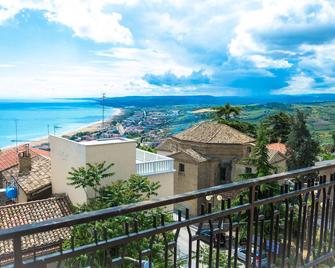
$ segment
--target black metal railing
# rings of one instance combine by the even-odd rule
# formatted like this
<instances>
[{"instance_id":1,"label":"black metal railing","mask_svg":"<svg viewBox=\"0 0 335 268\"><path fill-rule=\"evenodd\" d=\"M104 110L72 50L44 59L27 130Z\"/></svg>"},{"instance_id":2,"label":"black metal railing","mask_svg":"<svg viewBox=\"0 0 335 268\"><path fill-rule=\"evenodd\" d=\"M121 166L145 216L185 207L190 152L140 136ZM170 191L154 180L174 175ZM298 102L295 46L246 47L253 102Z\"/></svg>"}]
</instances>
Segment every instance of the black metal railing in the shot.
<instances>
[{"instance_id":1,"label":"black metal railing","mask_svg":"<svg viewBox=\"0 0 335 268\"><path fill-rule=\"evenodd\" d=\"M312 267L325 262L331 267L335 253L334 225L335 221L335 174L335 162L260 178L241 181L168 197L79 214L53 220L26 225L10 229L0 230L0 241L12 243L13 250L12 254L0 255L0 263L6 266L23 267L43 267L49 263L55 263L62 267L229 267L238 267L243 264L247 267ZM70 234L68 239L43 247L24 248L22 244L23 236L33 239L38 235L47 235L54 230L65 230ZM177 207L185 209L171 212Z\"/></svg>"}]
</instances>

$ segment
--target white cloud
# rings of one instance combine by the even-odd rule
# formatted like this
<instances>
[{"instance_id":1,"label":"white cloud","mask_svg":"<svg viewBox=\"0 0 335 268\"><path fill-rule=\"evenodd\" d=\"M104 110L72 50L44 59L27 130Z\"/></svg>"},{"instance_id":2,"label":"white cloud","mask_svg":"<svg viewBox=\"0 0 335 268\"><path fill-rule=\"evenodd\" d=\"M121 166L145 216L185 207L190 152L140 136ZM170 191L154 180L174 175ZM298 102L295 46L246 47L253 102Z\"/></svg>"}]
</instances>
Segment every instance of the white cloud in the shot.
<instances>
[{"instance_id":1,"label":"white cloud","mask_svg":"<svg viewBox=\"0 0 335 268\"><path fill-rule=\"evenodd\" d=\"M272 91L273 94L280 94L295 95L312 94L316 94L335 93L334 81L330 81L334 84L333 85L329 85L325 87L323 87L324 83L317 83L314 78L310 77L303 73L300 74L292 77L288 82L288 86L277 90Z\"/></svg>"},{"instance_id":2,"label":"white cloud","mask_svg":"<svg viewBox=\"0 0 335 268\"><path fill-rule=\"evenodd\" d=\"M309 77L308 78L304 73L298 75L291 78L287 87L274 91L272 92L275 94L286 94L291 95L302 94L306 94L311 92L313 88L314 82L315 82L313 78Z\"/></svg>"},{"instance_id":3,"label":"white cloud","mask_svg":"<svg viewBox=\"0 0 335 268\"><path fill-rule=\"evenodd\" d=\"M11 0L13 1L0 0L0 20L0 24L13 17L24 9L30 9L39 10L45 13L45 16L49 21L59 23L68 27L73 31L75 36L90 39L98 43L116 43L128 45L133 44L133 39L131 31L126 27L121 24L122 16L120 13L114 12L108 12L104 9L112 4L125 4L132 5L136 3L136 1L91 0L80 1L82 0L63 0L25 1Z\"/></svg>"},{"instance_id":4,"label":"white cloud","mask_svg":"<svg viewBox=\"0 0 335 268\"><path fill-rule=\"evenodd\" d=\"M290 68L292 65L287 60L283 59L275 60L261 55L252 55L247 57L250 59L253 63L254 61L255 66L259 68L279 68L277 69L284 68Z\"/></svg>"},{"instance_id":5,"label":"white cloud","mask_svg":"<svg viewBox=\"0 0 335 268\"><path fill-rule=\"evenodd\" d=\"M327 34L327 29L335 26L334 15L335 17L335 2L331 1L317 0L309 0L299 1L283 0L279 1L273 0L267 0L262 2L262 7L255 10L249 10L244 13L240 21L235 28L234 35L228 46L230 55L234 57L249 60L254 63L256 67L265 68L269 67L267 63L262 60L260 65L260 57L267 56L267 60L272 61L269 57L276 55L277 64L283 68L292 67L287 62L285 58L278 62L278 56L287 55L295 53L294 49L306 42L319 42L331 35L331 30ZM315 30L322 33L324 31L323 35L318 35L311 33Z\"/></svg>"},{"instance_id":6,"label":"white cloud","mask_svg":"<svg viewBox=\"0 0 335 268\"><path fill-rule=\"evenodd\" d=\"M311 45L304 45L300 46L299 50L302 55L299 62L299 67L303 69L308 69L314 72L319 75L324 75L333 76L335 63L335 41L327 44Z\"/></svg>"}]
</instances>

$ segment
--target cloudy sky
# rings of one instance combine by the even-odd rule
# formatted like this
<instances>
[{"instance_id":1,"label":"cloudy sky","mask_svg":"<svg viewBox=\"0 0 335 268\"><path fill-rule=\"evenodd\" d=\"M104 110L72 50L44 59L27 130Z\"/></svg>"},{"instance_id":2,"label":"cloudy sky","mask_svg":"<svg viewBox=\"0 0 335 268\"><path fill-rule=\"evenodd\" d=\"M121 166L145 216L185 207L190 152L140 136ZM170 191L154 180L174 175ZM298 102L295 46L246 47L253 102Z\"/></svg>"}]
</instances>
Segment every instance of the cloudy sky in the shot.
<instances>
[{"instance_id":1,"label":"cloudy sky","mask_svg":"<svg viewBox=\"0 0 335 268\"><path fill-rule=\"evenodd\" d=\"M305 94L316 93L335 93L335 0L315 0L184 0L10 0L0 0L0 98L25 97L82 97L97 96L104 92L109 96L139 95L198 94L223 95Z\"/></svg>"}]
</instances>

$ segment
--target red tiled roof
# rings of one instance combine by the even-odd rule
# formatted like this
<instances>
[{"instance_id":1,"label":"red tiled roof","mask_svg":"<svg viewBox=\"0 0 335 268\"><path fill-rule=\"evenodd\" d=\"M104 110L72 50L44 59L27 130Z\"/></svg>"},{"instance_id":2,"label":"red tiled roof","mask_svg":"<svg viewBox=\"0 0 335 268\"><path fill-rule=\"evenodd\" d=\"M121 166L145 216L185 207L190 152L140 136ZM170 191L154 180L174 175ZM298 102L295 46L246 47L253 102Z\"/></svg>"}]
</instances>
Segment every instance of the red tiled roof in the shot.
<instances>
[{"instance_id":1,"label":"red tiled roof","mask_svg":"<svg viewBox=\"0 0 335 268\"><path fill-rule=\"evenodd\" d=\"M39 191L48 187L51 187L51 179L50 175L51 167L51 160L43 156L38 155L33 157L31 161L31 171L21 174L19 172L19 167L20 166L16 165L6 170L2 171L2 174L9 183L12 177L19 185L22 190L27 194Z\"/></svg>"},{"instance_id":2,"label":"red tiled roof","mask_svg":"<svg viewBox=\"0 0 335 268\"><path fill-rule=\"evenodd\" d=\"M2 171L17 165L18 162L17 151L22 151L25 149L24 145L19 145L18 150L14 147L6 149L0 151L0 171ZM49 157L49 152L35 148L30 148L31 156L32 158L38 155L43 155L41 156Z\"/></svg>"},{"instance_id":3,"label":"red tiled roof","mask_svg":"<svg viewBox=\"0 0 335 268\"><path fill-rule=\"evenodd\" d=\"M0 208L0 229L6 229L28 224L54 219L70 215L71 213L69 201L66 197L53 197L53 198L10 205L2 206ZM42 233L37 233L32 235L24 236L22 239L22 246L24 251L28 253L30 251L35 247L41 249L37 251L49 250L62 240L68 238L70 235L70 228L62 228L60 229L47 231ZM0 241L0 264L3 262L7 263L12 261L13 251L13 243L10 239L5 241Z\"/></svg>"},{"instance_id":4,"label":"red tiled roof","mask_svg":"<svg viewBox=\"0 0 335 268\"><path fill-rule=\"evenodd\" d=\"M268 144L267 147L268 150L271 150L278 151L284 155L286 154L287 150L286 145L282 143L271 143L273 144Z\"/></svg>"}]
</instances>

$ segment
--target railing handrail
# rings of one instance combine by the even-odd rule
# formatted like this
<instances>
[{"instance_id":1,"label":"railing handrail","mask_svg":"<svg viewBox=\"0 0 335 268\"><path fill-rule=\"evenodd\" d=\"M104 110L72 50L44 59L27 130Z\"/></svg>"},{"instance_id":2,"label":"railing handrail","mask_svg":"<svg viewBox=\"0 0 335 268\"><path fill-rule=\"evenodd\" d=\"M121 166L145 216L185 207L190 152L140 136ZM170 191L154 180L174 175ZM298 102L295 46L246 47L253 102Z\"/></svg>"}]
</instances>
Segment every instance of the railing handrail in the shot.
<instances>
[{"instance_id":1,"label":"railing handrail","mask_svg":"<svg viewBox=\"0 0 335 268\"><path fill-rule=\"evenodd\" d=\"M155 160L145 161L140 163L136 163L136 165L144 164L149 163L164 162L165 161L169 162L173 162L175 160L171 159L158 159L160 160Z\"/></svg>"},{"instance_id":2,"label":"railing handrail","mask_svg":"<svg viewBox=\"0 0 335 268\"><path fill-rule=\"evenodd\" d=\"M0 240L4 240L19 236L23 236L39 232L49 231L47 230L71 226L78 224L104 219L108 217L112 217L130 213L178 203L198 198L204 196L217 194L251 187L255 187L263 183L267 183L293 177L300 175L304 175L331 168L335 168L335 160L332 162L327 161L327 164L320 164L317 166L309 167L267 176L230 183L185 193L171 196L157 198L132 204L125 205L89 212L85 212L80 214L76 214L64 217L41 222L23 225L12 228L0 230Z\"/></svg>"}]
</instances>

